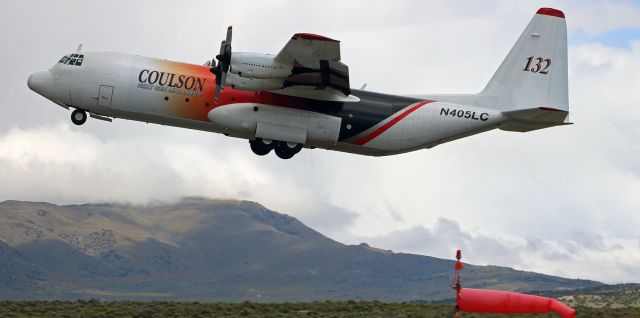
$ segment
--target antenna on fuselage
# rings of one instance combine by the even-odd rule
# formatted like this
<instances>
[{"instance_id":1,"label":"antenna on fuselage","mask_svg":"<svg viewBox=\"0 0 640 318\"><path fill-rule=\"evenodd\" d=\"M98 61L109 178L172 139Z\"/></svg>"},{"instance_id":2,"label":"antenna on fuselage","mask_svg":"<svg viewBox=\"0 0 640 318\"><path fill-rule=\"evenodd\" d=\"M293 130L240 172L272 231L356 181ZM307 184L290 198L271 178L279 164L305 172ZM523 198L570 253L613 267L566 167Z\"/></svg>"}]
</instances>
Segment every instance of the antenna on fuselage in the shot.
<instances>
[{"instance_id":1,"label":"antenna on fuselage","mask_svg":"<svg viewBox=\"0 0 640 318\"><path fill-rule=\"evenodd\" d=\"M83 44L82 46L82 43L80 43L77 48L76 51L77 52L81 52Z\"/></svg>"}]
</instances>

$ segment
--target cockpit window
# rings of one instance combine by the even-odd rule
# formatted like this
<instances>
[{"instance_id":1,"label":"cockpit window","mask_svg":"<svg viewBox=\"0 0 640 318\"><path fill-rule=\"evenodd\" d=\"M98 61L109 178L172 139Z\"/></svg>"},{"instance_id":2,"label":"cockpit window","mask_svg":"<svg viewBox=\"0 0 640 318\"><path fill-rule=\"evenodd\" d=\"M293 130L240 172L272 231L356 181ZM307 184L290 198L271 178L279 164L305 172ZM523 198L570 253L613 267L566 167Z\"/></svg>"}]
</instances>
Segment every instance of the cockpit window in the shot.
<instances>
[{"instance_id":1,"label":"cockpit window","mask_svg":"<svg viewBox=\"0 0 640 318\"><path fill-rule=\"evenodd\" d=\"M71 54L69 55L65 55L59 62L59 63L67 65L77 66L81 66L84 58L84 54Z\"/></svg>"}]
</instances>

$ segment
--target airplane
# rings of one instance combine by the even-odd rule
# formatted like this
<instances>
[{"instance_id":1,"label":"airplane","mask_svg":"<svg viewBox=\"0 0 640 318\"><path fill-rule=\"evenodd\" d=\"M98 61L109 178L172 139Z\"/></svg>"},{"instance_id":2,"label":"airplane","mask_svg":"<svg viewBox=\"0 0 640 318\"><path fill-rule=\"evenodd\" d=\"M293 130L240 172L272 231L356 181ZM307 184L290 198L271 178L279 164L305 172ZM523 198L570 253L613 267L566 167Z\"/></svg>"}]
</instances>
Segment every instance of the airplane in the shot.
<instances>
[{"instance_id":1,"label":"airplane","mask_svg":"<svg viewBox=\"0 0 640 318\"><path fill-rule=\"evenodd\" d=\"M90 117L108 121L118 118L207 131L249 140L250 148L255 154L263 156L273 151L281 159L290 159L304 148L318 148L371 156L393 155L427 148L498 128L505 131L525 132L569 124L567 52L567 31L564 13L558 9L540 8L484 89L478 94L397 96L350 88L348 67L340 59L340 42L325 36L307 33L296 33L278 54L232 52L232 28L228 27L226 40L222 41L219 54L203 66L112 52L82 52L80 46L75 53L66 55L48 70L31 74L27 80L30 89L66 109L72 108L71 121L80 126Z\"/></svg>"}]
</instances>

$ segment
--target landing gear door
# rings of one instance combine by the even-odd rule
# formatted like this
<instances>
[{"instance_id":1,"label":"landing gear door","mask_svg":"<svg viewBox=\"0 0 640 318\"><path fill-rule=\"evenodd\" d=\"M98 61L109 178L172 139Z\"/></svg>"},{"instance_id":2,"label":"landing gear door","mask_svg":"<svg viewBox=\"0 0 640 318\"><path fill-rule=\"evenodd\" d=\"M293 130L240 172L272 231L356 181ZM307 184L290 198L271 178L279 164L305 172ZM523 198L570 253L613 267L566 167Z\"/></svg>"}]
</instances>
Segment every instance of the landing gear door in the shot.
<instances>
[{"instance_id":1,"label":"landing gear door","mask_svg":"<svg viewBox=\"0 0 640 318\"><path fill-rule=\"evenodd\" d=\"M104 85L100 85L99 89L99 93L98 97L97 106L106 107L111 107L112 98L113 92L113 86Z\"/></svg>"},{"instance_id":2,"label":"landing gear door","mask_svg":"<svg viewBox=\"0 0 640 318\"><path fill-rule=\"evenodd\" d=\"M306 129L292 127L262 122L258 122L256 130L256 137L260 138L267 139L296 143L304 145L306 143L307 133Z\"/></svg>"}]
</instances>

